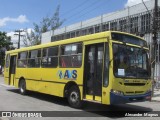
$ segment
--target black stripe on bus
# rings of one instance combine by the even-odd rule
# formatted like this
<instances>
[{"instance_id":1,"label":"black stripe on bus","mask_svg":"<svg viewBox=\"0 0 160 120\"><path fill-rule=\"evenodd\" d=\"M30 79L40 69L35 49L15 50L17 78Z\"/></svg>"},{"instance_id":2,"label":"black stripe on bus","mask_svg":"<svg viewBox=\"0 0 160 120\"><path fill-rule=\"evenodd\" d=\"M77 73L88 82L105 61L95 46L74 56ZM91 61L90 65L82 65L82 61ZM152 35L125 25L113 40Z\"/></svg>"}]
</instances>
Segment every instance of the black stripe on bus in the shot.
<instances>
[{"instance_id":1,"label":"black stripe on bus","mask_svg":"<svg viewBox=\"0 0 160 120\"><path fill-rule=\"evenodd\" d=\"M39 82L37 81L46 82L56 83L59 84L57 83L62 84L67 84L65 82L61 82L53 81L44 80L32 79L26 78L25 80L35 81ZM81 86L82 86L84 85L78 84L76 85ZM19 79L21 78L17 78L15 79Z\"/></svg>"}]
</instances>

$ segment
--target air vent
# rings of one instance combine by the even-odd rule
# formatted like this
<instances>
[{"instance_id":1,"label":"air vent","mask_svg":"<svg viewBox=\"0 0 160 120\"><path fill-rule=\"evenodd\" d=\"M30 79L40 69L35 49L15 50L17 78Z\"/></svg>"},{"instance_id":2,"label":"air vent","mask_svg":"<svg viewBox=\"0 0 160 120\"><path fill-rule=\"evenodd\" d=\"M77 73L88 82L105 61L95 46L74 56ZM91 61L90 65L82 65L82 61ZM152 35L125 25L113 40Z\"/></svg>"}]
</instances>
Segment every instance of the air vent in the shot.
<instances>
[{"instance_id":1,"label":"air vent","mask_svg":"<svg viewBox=\"0 0 160 120\"><path fill-rule=\"evenodd\" d=\"M129 95L136 94L141 94L145 91L126 91L128 92L124 92Z\"/></svg>"},{"instance_id":2,"label":"air vent","mask_svg":"<svg viewBox=\"0 0 160 120\"><path fill-rule=\"evenodd\" d=\"M135 91L135 93L143 93L145 91Z\"/></svg>"},{"instance_id":3,"label":"air vent","mask_svg":"<svg viewBox=\"0 0 160 120\"><path fill-rule=\"evenodd\" d=\"M124 83L125 86L144 86L146 84L144 83Z\"/></svg>"},{"instance_id":4,"label":"air vent","mask_svg":"<svg viewBox=\"0 0 160 120\"><path fill-rule=\"evenodd\" d=\"M134 94L134 92L132 91L129 91L125 93L129 94Z\"/></svg>"}]
</instances>

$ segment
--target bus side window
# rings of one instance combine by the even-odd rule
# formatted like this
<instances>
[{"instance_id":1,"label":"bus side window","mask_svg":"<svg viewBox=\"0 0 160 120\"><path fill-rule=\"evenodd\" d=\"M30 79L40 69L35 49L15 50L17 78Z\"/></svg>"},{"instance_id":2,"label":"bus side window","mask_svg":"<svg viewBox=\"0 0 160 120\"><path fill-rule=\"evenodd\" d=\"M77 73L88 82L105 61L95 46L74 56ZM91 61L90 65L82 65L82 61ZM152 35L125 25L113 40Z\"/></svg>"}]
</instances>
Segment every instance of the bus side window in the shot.
<instances>
[{"instance_id":1,"label":"bus side window","mask_svg":"<svg viewBox=\"0 0 160 120\"><path fill-rule=\"evenodd\" d=\"M5 67L8 68L10 63L10 56L11 55L7 54L6 59Z\"/></svg>"},{"instance_id":2,"label":"bus side window","mask_svg":"<svg viewBox=\"0 0 160 120\"><path fill-rule=\"evenodd\" d=\"M104 72L103 85L105 87L107 87L109 83L109 46L107 42L106 44L105 47L106 45L105 50L105 56L104 54L105 58L104 67Z\"/></svg>"},{"instance_id":3,"label":"bus side window","mask_svg":"<svg viewBox=\"0 0 160 120\"><path fill-rule=\"evenodd\" d=\"M18 62L17 67L19 68L23 68L27 67L27 51L23 52L22 52L18 54L18 59L17 64Z\"/></svg>"},{"instance_id":4,"label":"bus side window","mask_svg":"<svg viewBox=\"0 0 160 120\"><path fill-rule=\"evenodd\" d=\"M77 44L77 47L75 51L72 55L72 67L80 67L82 63L82 44Z\"/></svg>"},{"instance_id":5,"label":"bus side window","mask_svg":"<svg viewBox=\"0 0 160 120\"><path fill-rule=\"evenodd\" d=\"M58 47L57 46L55 47L44 48L43 51L42 63L42 67L51 68L51 67L56 68L58 65Z\"/></svg>"},{"instance_id":6,"label":"bus side window","mask_svg":"<svg viewBox=\"0 0 160 120\"><path fill-rule=\"evenodd\" d=\"M28 67L32 67L36 68L40 67L41 53L41 49L37 49L39 50L33 50L29 51L28 63Z\"/></svg>"},{"instance_id":7,"label":"bus side window","mask_svg":"<svg viewBox=\"0 0 160 120\"><path fill-rule=\"evenodd\" d=\"M60 62L60 67L71 67L71 62L70 58L71 52L71 45L63 45L65 46L61 46L60 60L60 61L59 64Z\"/></svg>"},{"instance_id":8,"label":"bus side window","mask_svg":"<svg viewBox=\"0 0 160 120\"><path fill-rule=\"evenodd\" d=\"M72 44L61 46L60 62L58 63L60 63L60 67L69 67L67 68L71 67L73 68L74 67L81 67L82 61L82 44L78 43L74 43L76 44Z\"/></svg>"}]
</instances>

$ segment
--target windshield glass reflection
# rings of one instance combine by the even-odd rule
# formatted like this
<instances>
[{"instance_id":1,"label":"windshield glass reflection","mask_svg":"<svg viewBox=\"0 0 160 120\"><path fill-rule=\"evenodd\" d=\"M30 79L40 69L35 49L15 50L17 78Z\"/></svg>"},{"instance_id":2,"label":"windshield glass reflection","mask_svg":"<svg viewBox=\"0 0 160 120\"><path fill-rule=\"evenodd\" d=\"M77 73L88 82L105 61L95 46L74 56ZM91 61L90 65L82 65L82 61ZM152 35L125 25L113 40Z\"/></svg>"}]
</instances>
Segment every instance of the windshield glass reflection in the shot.
<instances>
[{"instance_id":1,"label":"windshield glass reflection","mask_svg":"<svg viewBox=\"0 0 160 120\"><path fill-rule=\"evenodd\" d=\"M115 44L113 45L113 49L114 57L113 55L114 63L114 72L115 76L120 77L137 78L149 78L150 76L150 70L148 64L148 57L147 50L141 48L133 47L119 44Z\"/></svg>"}]
</instances>

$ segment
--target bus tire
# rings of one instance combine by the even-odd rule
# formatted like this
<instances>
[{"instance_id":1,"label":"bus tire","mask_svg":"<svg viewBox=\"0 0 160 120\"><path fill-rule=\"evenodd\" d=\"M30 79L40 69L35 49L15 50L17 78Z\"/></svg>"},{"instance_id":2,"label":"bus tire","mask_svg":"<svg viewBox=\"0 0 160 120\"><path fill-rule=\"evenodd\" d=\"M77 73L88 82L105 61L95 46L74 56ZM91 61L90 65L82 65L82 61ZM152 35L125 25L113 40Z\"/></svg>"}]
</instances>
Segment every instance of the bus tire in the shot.
<instances>
[{"instance_id":1,"label":"bus tire","mask_svg":"<svg viewBox=\"0 0 160 120\"><path fill-rule=\"evenodd\" d=\"M20 80L19 87L20 94L25 95L27 91L26 88L26 83L24 79L22 80Z\"/></svg>"},{"instance_id":2,"label":"bus tire","mask_svg":"<svg viewBox=\"0 0 160 120\"><path fill-rule=\"evenodd\" d=\"M82 103L81 99L80 92L77 86L72 86L69 90L68 97L68 101L71 107L76 108L81 108L82 107Z\"/></svg>"}]
</instances>

